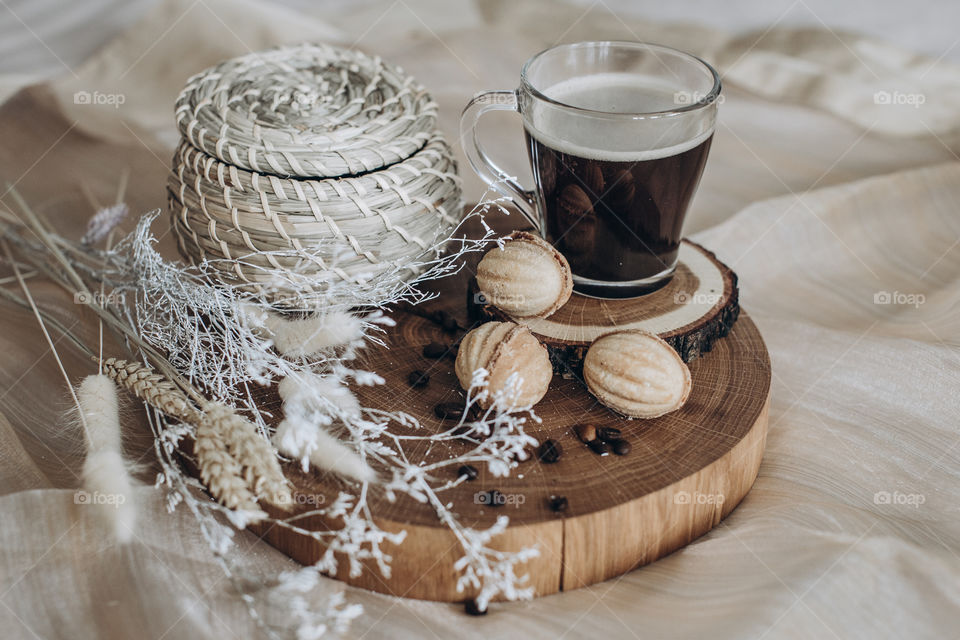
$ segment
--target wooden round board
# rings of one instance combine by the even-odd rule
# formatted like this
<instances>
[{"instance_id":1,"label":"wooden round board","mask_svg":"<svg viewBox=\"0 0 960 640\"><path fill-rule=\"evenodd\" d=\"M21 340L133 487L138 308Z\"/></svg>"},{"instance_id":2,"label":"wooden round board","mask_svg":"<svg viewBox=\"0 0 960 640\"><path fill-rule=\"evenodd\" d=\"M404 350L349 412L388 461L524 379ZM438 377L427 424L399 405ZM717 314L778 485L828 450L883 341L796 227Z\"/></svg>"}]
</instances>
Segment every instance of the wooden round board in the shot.
<instances>
[{"instance_id":1,"label":"wooden round board","mask_svg":"<svg viewBox=\"0 0 960 640\"><path fill-rule=\"evenodd\" d=\"M712 340L712 350L689 363L694 387L683 409L655 420L628 420L599 405L576 376L555 376L548 394L534 409L544 422L528 429L536 439L554 438L565 450L559 462L545 465L532 456L507 478L495 478L482 468L478 478L442 493L466 527L487 528L502 514L510 517L509 527L493 544L507 551L535 545L540 553L517 572L528 573L538 596L597 583L662 557L705 533L733 510L754 483L763 453L767 429L770 364L764 343L752 320L744 314L724 338ZM337 578L354 585L397 596L442 601L461 601L475 594L456 591L457 573L453 567L461 550L452 533L439 522L431 507L402 496L392 503L374 488L367 497L372 512L383 530L408 532L406 539L399 547L384 542L383 549L392 556L392 576L385 579L371 563L358 578L349 576L346 562L341 562ZM359 390L364 406L400 408L418 418L427 429L448 430L433 412L439 402L464 400L453 370L453 357L430 360L421 355L425 343L454 340L432 321L406 310L393 313L398 325L387 334L387 347L368 351L362 365L386 378L388 384ZM308 512L319 496L330 501L347 485L329 473L303 472L292 463L284 468L296 491L295 502ZM584 422L620 428L633 449L627 456L597 456L577 439L571 427ZM259 531L267 541L301 563L314 563L324 551L317 541L286 529L266 526ZM423 307L451 312L463 326L467 322L463 301L470 273L441 281L438 299ZM406 452L410 458L430 462L445 458L464 444L453 440ZM494 489L501 491L509 501L498 509L481 503L476 495ZM412 389L406 379L413 368L429 372L431 381L424 389ZM312 515L297 522L308 531L339 526ZM560 514L548 508L551 495L567 497L568 510ZM275 398L264 408L282 414Z\"/></svg>"}]
</instances>

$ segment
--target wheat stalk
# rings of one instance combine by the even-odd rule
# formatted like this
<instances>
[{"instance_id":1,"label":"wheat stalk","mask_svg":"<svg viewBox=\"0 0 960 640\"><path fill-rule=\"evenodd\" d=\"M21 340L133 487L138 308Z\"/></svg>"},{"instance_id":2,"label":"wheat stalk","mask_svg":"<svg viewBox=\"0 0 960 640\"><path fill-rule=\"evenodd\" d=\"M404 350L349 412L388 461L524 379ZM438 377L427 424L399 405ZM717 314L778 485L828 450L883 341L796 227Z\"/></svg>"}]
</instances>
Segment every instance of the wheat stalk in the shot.
<instances>
[{"instance_id":1,"label":"wheat stalk","mask_svg":"<svg viewBox=\"0 0 960 640\"><path fill-rule=\"evenodd\" d=\"M224 441L217 432L214 424L209 421L203 421L197 426L194 450L200 472L201 480L215 498L229 509L240 509L254 514L248 521L255 522L267 517L257 504L256 498L241 475L242 467L228 452Z\"/></svg>"},{"instance_id":2,"label":"wheat stalk","mask_svg":"<svg viewBox=\"0 0 960 640\"><path fill-rule=\"evenodd\" d=\"M147 365L110 357L103 364L105 374L152 407L171 417L196 426L195 453L202 480L215 498L229 508L258 512L257 497L262 495L268 502L283 507L290 506L292 498L288 485L273 451L265 439L257 433L255 425L226 405L211 401L205 403L202 412L198 411L179 387L163 375Z\"/></svg>"},{"instance_id":3,"label":"wheat stalk","mask_svg":"<svg viewBox=\"0 0 960 640\"><path fill-rule=\"evenodd\" d=\"M151 406L169 416L189 424L198 424L200 416L181 389L164 376L147 365L116 358L108 358L103 363L104 372L120 386L126 389Z\"/></svg>"},{"instance_id":4,"label":"wheat stalk","mask_svg":"<svg viewBox=\"0 0 960 640\"><path fill-rule=\"evenodd\" d=\"M292 501L290 490L274 453L267 441L258 434L253 423L239 414L232 408L219 402L211 401L204 406L200 425L206 426L226 444L226 449L233 458L239 462L242 468L242 475L247 484L257 495L261 495L269 502L278 506L289 506Z\"/></svg>"}]
</instances>

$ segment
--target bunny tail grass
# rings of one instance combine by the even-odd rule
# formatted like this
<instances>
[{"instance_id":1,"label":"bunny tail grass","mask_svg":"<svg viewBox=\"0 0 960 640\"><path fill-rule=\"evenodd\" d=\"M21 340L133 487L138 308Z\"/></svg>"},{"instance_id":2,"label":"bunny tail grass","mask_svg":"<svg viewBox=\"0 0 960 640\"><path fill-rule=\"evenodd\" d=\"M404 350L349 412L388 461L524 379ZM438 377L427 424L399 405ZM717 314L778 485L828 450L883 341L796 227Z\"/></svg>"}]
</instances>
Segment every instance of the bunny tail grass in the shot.
<instances>
[{"instance_id":1,"label":"bunny tail grass","mask_svg":"<svg viewBox=\"0 0 960 640\"><path fill-rule=\"evenodd\" d=\"M340 418L359 418L360 406L354 395L336 379L315 375L299 376L289 376L281 381L278 389L282 399L285 418L278 427L273 439L274 443L283 454L300 460L305 471L310 464L318 468L331 471L361 482L371 482L376 479L376 473L354 449L329 433L325 427Z\"/></svg>"},{"instance_id":2,"label":"bunny tail grass","mask_svg":"<svg viewBox=\"0 0 960 640\"><path fill-rule=\"evenodd\" d=\"M331 471L361 482L371 482L377 478L372 468L351 448L329 433L321 426L298 417L290 417L281 422L273 439L275 444L281 452L302 462L305 470L308 462L319 469Z\"/></svg>"},{"instance_id":3,"label":"bunny tail grass","mask_svg":"<svg viewBox=\"0 0 960 640\"><path fill-rule=\"evenodd\" d=\"M324 314L301 319L288 319L272 313L267 313L265 325L272 337L277 350L284 356L296 358L310 356L329 348L343 346L363 337L363 325L360 319L346 312L332 311Z\"/></svg>"},{"instance_id":4,"label":"bunny tail grass","mask_svg":"<svg viewBox=\"0 0 960 640\"><path fill-rule=\"evenodd\" d=\"M77 391L79 407L86 430L88 448L83 470L83 486L86 493L85 503L93 506L119 542L126 543L132 539L137 515L133 497L133 484L122 457L117 392L116 385L107 375L90 375L82 381Z\"/></svg>"},{"instance_id":5,"label":"bunny tail grass","mask_svg":"<svg viewBox=\"0 0 960 640\"><path fill-rule=\"evenodd\" d=\"M318 429L317 439L318 447L309 455L310 463L317 468L330 470L361 482L373 482L376 478L376 473L355 451L327 432L322 427Z\"/></svg>"}]
</instances>

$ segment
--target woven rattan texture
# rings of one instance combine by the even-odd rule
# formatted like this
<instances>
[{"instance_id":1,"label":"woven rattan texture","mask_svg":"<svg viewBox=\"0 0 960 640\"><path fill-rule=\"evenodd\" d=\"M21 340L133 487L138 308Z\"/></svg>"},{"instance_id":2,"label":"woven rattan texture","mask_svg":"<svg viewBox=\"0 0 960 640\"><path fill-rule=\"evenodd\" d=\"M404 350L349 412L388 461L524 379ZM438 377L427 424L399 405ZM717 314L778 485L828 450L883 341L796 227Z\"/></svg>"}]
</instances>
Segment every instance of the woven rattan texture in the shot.
<instances>
[{"instance_id":1,"label":"woven rattan texture","mask_svg":"<svg viewBox=\"0 0 960 640\"><path fill-rule=\"evenodd\" d=\"M319 45L303 45L250 54L227 61L192 77L176 102L176 118L182 137L199 150L237 167L281 176L330 177L353 175L382 168L406 158L425 144L436 125L437 106L423 87L397 68L357 51Z\"/></svg>"},{"instance_id":2,"label":"woven rattan texture","mask_svg":"<svg viewBox=\"0 0 960 640\"><path fill-rule=\"evenodd\" d=\"M379 278L409 277L423 258L436 255L436 247L457 223L460 212L460 187L452 152L436 128L436 106L424 89L401 71L362 53L323 46L303 45L272 50L227 61L191 78L177 102L177 119L182 135L168 183L172 224L182 254L195 263L207 262L227 284L239 285L284 306L304 306L303 298L341 282L368 287Z\"/></svg>"}]
</instances>

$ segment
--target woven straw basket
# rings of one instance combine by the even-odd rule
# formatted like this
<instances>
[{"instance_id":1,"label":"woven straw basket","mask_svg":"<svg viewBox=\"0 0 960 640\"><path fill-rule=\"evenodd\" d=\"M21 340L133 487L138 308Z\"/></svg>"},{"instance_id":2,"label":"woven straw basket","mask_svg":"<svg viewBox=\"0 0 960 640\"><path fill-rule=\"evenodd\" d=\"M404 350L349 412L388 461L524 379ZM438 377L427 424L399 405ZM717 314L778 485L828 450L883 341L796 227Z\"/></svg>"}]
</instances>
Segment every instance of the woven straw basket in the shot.
<instances>
[{"instance_id":1,"label":"woven straw basket","mask_svg":"<svg viewBox=\"0 0 960 640\"><path fill-rule=\"evenodd\" d=\"M436 128L437 106L422 87L400 69L358 52L317 45L278 48L233 59L191 77L176 103L176 117L182 140L174 158L168 189L173 227L182 255L194 263L207 262L224 282L263 296L278 306L304 308L338 286L375 287L381 279L408 278L417 272L416 265L434 255L461 215L460 187L452 152Z\"/></svg>"}]
</instances>

